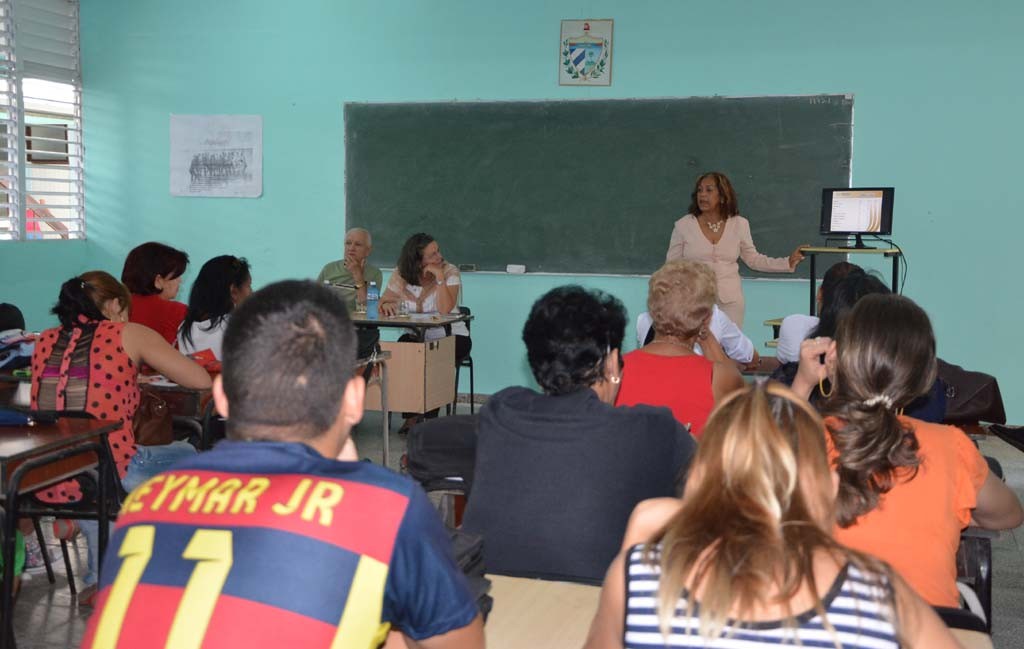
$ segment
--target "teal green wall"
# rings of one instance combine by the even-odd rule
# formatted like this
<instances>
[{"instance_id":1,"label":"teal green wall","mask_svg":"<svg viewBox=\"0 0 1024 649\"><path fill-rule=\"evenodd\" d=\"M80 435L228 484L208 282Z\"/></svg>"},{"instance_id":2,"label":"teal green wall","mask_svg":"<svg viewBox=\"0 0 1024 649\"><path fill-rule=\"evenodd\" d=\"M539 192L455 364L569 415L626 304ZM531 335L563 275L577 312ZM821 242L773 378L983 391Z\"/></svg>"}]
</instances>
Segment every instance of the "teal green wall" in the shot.
<instances>
[{"instance_id":1,"label":"teal green wall","mask_svg":"<svg viewBox=\"0 0 1024 649\"><path fill-rule=\"evenodd\" d=\"M359 2L336 0L279 2L210 0L82 0L88 242L72 244L0 244L4 297L26 304L32 326L48 324L45 309L62 277L94 265L118 272L125 251L142 240L157 239L189 250L196 265L214 254L229 252L249 256L258 285L283 277L314 275L323 262L340 256L344 218L344 153L342 107L346 101L420 101L846 93L855 94L854 183L897 186L895 236L912 262L906 289L933 317L943 357L998 375L1013 419L1024 419L1023 378L1016 365L1021 309L1015 271L1022 238L1019 152L1024 149L1024 89L1019 82L1023 61L1024 6L1011 0L967 2L693 1L571 2L528 0L506 3L476 0ZM264 196L256 200L172 198L168 190L168 118L171 113L255 113L264 117ZM480 393L529 380L518 333L530 303L545 290L574 277L466 275L466 300L478 316L473 328ZM556 77L560 18L615 18L613 85L609 88L558 87ZM762 319L805 309L806 283L747 280L747 332L760 344L768 332ZM622 296L634 317L644 300L644 279L589 277L579 280ZM665 221L666 245L673 215L650 215ZM445 227L433 229L443 246Z\"/></svg>"}]
</instances>

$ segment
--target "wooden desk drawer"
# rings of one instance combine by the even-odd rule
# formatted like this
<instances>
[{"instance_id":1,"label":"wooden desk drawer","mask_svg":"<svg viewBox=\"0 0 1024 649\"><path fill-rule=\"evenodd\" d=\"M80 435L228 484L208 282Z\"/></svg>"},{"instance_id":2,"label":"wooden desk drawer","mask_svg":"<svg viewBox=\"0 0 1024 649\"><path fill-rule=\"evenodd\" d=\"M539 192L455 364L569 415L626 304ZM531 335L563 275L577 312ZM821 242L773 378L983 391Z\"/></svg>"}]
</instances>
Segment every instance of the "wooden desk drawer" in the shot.
<instances>
[{"instance_id":1,"label":"wooden desk drawer","mask_svg":"<svg viewBox=\"0 0 1024 649\"><path fill-rule=\"evenodd\" d=\"M386 361L388 380L388 410L400 412L426 412L455 401L455 369L454 360L455 340L452 335L438 340L423 342L381 342L381 349L391 353L391 358ZM367 387L365 406L367 410L381 410L380 388L377 384Z\"/></svg>"}]
</instances>

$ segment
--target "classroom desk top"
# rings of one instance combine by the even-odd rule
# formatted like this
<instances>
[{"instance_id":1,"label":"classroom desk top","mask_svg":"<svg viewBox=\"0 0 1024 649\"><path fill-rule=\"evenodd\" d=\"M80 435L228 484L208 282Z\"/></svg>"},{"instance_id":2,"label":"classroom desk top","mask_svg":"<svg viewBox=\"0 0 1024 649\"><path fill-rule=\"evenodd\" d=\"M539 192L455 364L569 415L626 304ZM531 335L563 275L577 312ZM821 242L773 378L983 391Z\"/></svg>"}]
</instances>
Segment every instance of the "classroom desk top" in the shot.
<instances>
[{"instance_id":1,"label":"classroom desk top","mask_svg":"<svg viewBox=\"0 0 1024 649\"><path fill-rule=\"evenodd\" d=\"M30 426L10 426L0 427L0 481L6 487L12 472L25 460L42 456L84 442L96 439L103 435L116 429L120 424L116 422L106 422L85 418L62 417L53 424L38 424ZM76 456L49 467L43 467L30 471L21 481L20 492L30 491L43 485L57 482L95 464L95 460Z\"/></svg>"},{"instance_id":2,"label":"classroom desk top","mask_svg":"<svg viewBox=\"0 0 1024 649\"><path fill-rule=\"evenodd\" d=\"M394 327L418 329L424 329L442 326L448 327L456 322L470 322L474 316L467 314L435 314L412 314L396 316L380 316L376 318L369 318L364 314L351 314L351 320L355 326L371 326Z\"/></svg>"},{"instance_id":3,"label":"classroom desk top","mask_svg":"<svg viewBox=\"0 0 1024 649\"><path fill-rule=\"evenodd\" d=\"M865 248L843 247L809 246L801 248L802 253L823 254L870 254L893 255L902 254L898 248Z\"/></svg>"},{"instance_id":4,"label":"classroom desk top","mask_svg":"<svg viewBox=\"0 0 1024 649\"><path fill-rule=\"evenodd\" d=\"M495 601L485 626L486 641L488 649L533 649L543 647L579 647L583 645L598 605L600 590L597 586L494 575L486 575L492 583L490 594Z\"/></svg>"}]
</instances>

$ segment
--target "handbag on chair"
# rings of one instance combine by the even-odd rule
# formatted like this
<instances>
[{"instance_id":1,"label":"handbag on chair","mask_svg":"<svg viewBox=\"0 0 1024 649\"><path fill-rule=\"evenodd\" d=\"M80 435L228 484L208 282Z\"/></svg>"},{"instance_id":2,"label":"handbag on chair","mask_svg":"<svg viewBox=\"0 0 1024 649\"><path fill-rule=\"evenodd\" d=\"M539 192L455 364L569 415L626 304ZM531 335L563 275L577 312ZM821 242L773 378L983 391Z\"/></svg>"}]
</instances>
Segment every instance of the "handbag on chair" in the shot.
<instances>
[{"instance_id":1,"label":"handbag on chair","mask_svg":"<svg viewBox=\"0 0 1024 649\"><path fill-rule=\"evenodd\" d=\"M173 428L173 417L167 404L164 400L151 390L141 389L140 394L140 402L132 421L132 426L136 444L146 446L156 446L169 444L174 441Z\"/></svg>"}]
</instances>

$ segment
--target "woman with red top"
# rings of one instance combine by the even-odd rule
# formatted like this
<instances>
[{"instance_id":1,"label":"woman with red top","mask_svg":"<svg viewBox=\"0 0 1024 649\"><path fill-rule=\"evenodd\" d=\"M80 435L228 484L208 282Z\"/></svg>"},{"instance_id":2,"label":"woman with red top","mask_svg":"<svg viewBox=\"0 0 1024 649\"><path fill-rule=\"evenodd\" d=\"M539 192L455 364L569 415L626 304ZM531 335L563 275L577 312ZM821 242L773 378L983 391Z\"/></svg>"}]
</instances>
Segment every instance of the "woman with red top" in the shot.
<instances>
[{"instance_id":1,"label":"woman with red top","mask_svg":"<svg viewBox=\"0 0 1024 649\"><path fill-rule=\"evenodd\" d=\"M59 299L52 311L59 319L60 326L42 332L37 340L32 359L31 407L35 410L57 410L84 411L101 420L120 421L122 425L107 437L123 487L128 491L184 453L195 453L188 445L173 444L164 446L136 447L132 429L132 419L139 404L138 367L143 363L150 365L173 381L185 387L201 389L210 387L211 381L206 371L171 347L154 331L142 325L127 323L130 299L127 289L106 272L92 271L71 279L62 285ZM80 500L84 496L77 480L68 480L36 494L43 502L62 503ZM83 580L89 585L95 581L94 566L95 543L89 542L90 571ZM84 521L80 524L88 537L96 528L95 521Z\"/></svg>"},{"instance_id":2,"label":"woman with red top","mask_svg":"<svg viewBox=\"0 0 1024 649\"><path fill-rule=\"evenodd\" d=\"M180 327L187 311L186 305L172 300L177 296L183 275L189 262L189 256L184 252L158 242L147 242L136 247L127 256L122 273L121 280L131 293L132 304L130 322L140 324L156 331L170 344L174 344Z\"/></svg>"},{"instance_id":3,"label":"woman with red top","mask_svg":"<svg viewBox=\"0 0 1024 649\"><path fill-rule=\"evenodd\" d=\"M656 334L654 341L624 356L624 367L617 405L643 404L668 407L679 423L688 424L693 435L699 439L706 419L717 401L744 384L735 365L726 355L708 328L716 298L716 281L713 271L701 262L678 260L667 263L650 277L648 307ZM693 346L699 341L703 355L697 354Z\"/></svg>"},{"instance_id":4,"label":"woman with red top","mask_svg":"<svg viewBox=\"0 0 1024 649\"><path fill-rule=\"evenodd\" d=\"M854 549L868 552L890 563L926 601L935 606L958 607L955 558L961 530L969 524L995 530L1015 528L1024 520L1024 512L1015 494L992 473L972 441L958 428L929 423L901 415L904 408L931 388L936 376L935 340L928 316L919 306L903 296L875 294L864 297L839 323L835 338L809 338L801 345L800 366L792 388L803 397L818 389L826 398L818 404L826 420L833 464L839 476L836 540ZM823 390L825 377L831 380L831 390Z\"/></svg>"}]
</instances>

